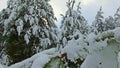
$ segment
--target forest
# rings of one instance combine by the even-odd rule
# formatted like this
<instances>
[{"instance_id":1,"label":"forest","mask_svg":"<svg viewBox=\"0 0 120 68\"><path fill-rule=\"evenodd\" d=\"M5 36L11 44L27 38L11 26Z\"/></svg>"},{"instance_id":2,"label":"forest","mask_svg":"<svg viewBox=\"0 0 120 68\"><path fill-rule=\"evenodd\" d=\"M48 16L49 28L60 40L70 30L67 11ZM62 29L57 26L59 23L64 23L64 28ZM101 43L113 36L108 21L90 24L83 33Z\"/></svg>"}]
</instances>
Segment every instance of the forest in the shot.
<instances>
[{"instance_id":1,"label":"forest","mask_svg":"<svg viewBox=\"0 0 120 68\"><path fill-rule=\"evenodd\" d=\"M88 22L82 14L81 9L81 1L77 4L75 0L68 0L66 3L67 10L65 13L61 14L62 20L59 22L61 23L60 27L57 26L55 22L58 21L56 16L55 18L54 10L50 4L49 5L50 0L9 0L6 8L1 11L0 12L0 68L120 68L120 7L118 7L118 8L114 14L114 16L109 16L105 18L103 15L104 13L101 6L99 9L96 13L96 15L91 25Z\"/></svg>"}]
</instances>

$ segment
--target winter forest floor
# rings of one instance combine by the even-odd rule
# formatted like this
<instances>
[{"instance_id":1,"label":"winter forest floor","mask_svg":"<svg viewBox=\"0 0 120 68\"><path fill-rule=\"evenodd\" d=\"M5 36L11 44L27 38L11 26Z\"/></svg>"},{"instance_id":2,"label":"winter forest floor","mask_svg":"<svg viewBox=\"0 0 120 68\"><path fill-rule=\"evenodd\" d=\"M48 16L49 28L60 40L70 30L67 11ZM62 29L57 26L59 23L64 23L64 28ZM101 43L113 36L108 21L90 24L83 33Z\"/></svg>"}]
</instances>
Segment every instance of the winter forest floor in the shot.
<instances>
[{"instance_id":1,"label":"winter forest floor","mask_svg":"<svg viewBox=\"0 0 120 68\"><path fill-rule=\"evenodd\" d=\"M116 28L115 30L112 30L104 32L98 35L96 35L92 33L85 37L86 38L81 37L81 38L77 40L73 39L70 41L68 43L65 47L60 49L56 48L50 48L52 49L45 50L37 54L36 54L30 58L27 59L23 61L12 65L7 68L64 68L71 65L72 68L115 68L119 68L120 57L119 53L120 49L120 28ZM2 68L1 66L0 68ZM73 67L72 66L73 64Z\"/></svg>"}]
</instances>

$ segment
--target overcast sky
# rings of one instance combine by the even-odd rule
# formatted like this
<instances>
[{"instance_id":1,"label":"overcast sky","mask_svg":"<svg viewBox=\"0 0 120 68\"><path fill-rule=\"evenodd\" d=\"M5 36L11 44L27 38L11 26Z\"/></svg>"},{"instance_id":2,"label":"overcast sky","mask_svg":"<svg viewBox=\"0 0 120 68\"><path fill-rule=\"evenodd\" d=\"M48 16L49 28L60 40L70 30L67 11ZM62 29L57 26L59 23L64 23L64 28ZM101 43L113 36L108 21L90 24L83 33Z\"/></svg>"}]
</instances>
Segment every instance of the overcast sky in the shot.
<instances>
[{"instance_id":1,"label":"overcast sky","mask_svg":"<svg viewBox=\"0 0 120 68\"><path fill-rule=\"evenodd\" d=\"M105 18L106 17L110 15L115 15L113 14L117 11L116 10L120 5L120 0L76 0L76 3L78 3L78 1L81 1L81 6L82 10L81 8L82 14L88 21L88 23L91 23L93 21L96 14L100 7L101 5L103 8ZM66 2L69 0L51 0L50 3L54 9L55 16L57 17L60 22L60 14L64 14L67 9L66 6ZM0 0L0 10L3 10L1 9L6 8L7 2L7 0ZM57 25L61 24L59 22L58 21Z\"/></svg>"}]
</instances>

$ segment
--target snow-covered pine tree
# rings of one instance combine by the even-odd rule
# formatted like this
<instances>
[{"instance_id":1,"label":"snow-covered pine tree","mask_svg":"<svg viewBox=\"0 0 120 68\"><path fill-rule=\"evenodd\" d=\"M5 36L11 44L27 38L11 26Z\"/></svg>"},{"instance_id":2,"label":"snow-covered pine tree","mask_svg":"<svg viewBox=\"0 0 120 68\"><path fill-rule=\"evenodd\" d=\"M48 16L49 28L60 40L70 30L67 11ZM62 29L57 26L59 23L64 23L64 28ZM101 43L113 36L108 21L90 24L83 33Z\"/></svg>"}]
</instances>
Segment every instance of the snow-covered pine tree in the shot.
<instances>
[{"instance_id":1,"label":"snow-covered pine tree","mask_svg":"<svg viewBox=\"0 0 120 68\"><path fill-rule=\"evenodd\" d=\"M120 7L119 7L114 15L114 19L115 27L120 27Z\"/></svg>"},{"instance_id":2,"label":"snow-covered pine tree","mask_svg":"<svg viewBox=\"0 0 120 68\"><path fill-rule=\"evenodd\" d=\"M68 10L66 11L65 16L63 14L62 17L61 26L60 26L62 38L61 36L61 43L63 39L63 43L72 39L73 38L78 39L80 34L87 34L88 30L88 26L87 22L83 16L82 17L81 13L80 9L81 11L80 2L78 5L76 11L74 8L75 0L68 0L67 5Z\"/></svg>"},{"instance_id":3,"label":"snow-covered pine tree","mask_svg":"<svg viewBox=\"0 0 120 68\"><path fill-rule=\"evenodd\" d=\"M104 18L102 14L103 14L102 7L100 7L100 9L97 13L95 17L95 20L92 24L93 31L96 33L105 31L104 27L105 28Z\"/></svg>"},{"instance_id":4,"label":"snow-covered pine tree","mask_svg":"<svg viewBox=\"0 0 120 68\"><path fill-rule=\"evenodd\" d=\"M110 17L105 18L105 31L115 29L115 27L114 18L112 16L108 16Z\"/></svg>"},{"instance_id":5,"label":"snow-covered pine tree","mask_svg":"<svg viewBox=\"0 0 120 68\"><path fill-rule=\"evenodd\" d=\"M5 10L2 10L0 13L0 64L7 64L6 60L7 62L7 60L5 56L6 56L5 49L5 41L3 41L7 38L3 37L3 35L2 35L4 30L2 22L7 18L7 16ZM3 19L4 19L4 20L3 21Z\"/></svg>"},{"instance_id":6,"label":"snow-covered pine tree","mask_svg":"<svg viewBox=\"0 0 120 68\"><path fill-rule=\"evenodd\" d=\"M44 49L49 48L53 46L55 46L56 35L53 31L55 30L56 26L54 22L55 18L54 16L53 9L49 3L48 4L49 0L9 0L8 2L8 6L5 10L4 8L4 14L3 12L1 13L3 16L1 20L0 21L3 26L4 29L3 36L7 37L6 42L6 53L7 53L9 57L12 62L10 63L15 63L27 58L31 56L37 52Z\"/></svg>"}]
</instances>

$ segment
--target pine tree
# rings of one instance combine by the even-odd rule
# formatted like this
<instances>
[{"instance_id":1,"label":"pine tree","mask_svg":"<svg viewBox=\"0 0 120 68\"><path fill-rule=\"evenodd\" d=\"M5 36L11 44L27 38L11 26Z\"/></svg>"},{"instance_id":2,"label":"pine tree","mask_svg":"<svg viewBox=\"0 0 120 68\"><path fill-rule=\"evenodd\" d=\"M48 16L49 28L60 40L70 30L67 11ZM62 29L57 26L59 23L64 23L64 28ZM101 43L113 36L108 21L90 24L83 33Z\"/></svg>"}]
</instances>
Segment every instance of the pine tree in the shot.
<instances>
[{"instance_id":1,"label":"pine tree","mask_svg":"<svg viewBox=\"0 0 120 68\"><path fill-rule=\"evenodd\" d=\"M105 19L105 31L115 29L115 27L114 18L111 16L109 16L109 17Z\"/></svg>"},{"instance_id":2,"label":"pine tree","mask_svg":"<svg viewBox=\"0 0 120 68\"><path fill-rule=\"evenodd\" d=\"M114 16L114 19L115 27L120 27L120 7L119 7L116 12Z\"/></svg>"},{"instance_id":3,"label":"pine tree","mask_svg":"<svg viewBox=\"0 0 120 68\"><path fill-rule=\"evenodd\" d=\"M7 37L6 42L6 52L9 57L12 61L11 63L15 63L27 58L38 52L47 48L55 47L56 41L55 43L56 37L55 30L56 26L54 22L55 21L54 12L53 14L53 9L49 3L48 4L49 0L9 0L8 2L8 6L5 10L4 8L4 13L0 13L3 15L1 20L0 21L3 26L4 30L3 30L4 32L3 33L4 37Z\"/></svg>"},{"instance_id":4,"label":"pine tree","mask_svg":"<svg viewBox=\"0 0 120 68\"><path fill-rule=\"evenodd\" d=\"M65 17L63 14L62 17L63 17L61 23L61 28L60 26L61 30L61 35L62 35L61 39L61 43L63 39L64 41L65 43L65 40L68 41L72 39L73 38L78 39L80 34L87 34L88 30L88 26L87 22L83 16L81 15L81 11L80 2L78 5L76 10L74 9L75 1L76 0L70 0L67 2L67 6L68 10L66 12Z\"/></svg>"},{"instance_id":5,"label":"pine tree","mask_svg":"<svg viewBox=\"0 0 120 68\"><path fill-rule=\"evenodd\" d=\"M0 63L3 64L7 64L7 59L5 51L5 42L6 44L5 39L7 38L3 37L3 35L2 35L4 30L2 22L7 18L7 16L5 10L3 9L0 13ZM3 21L3 19L4 19L4 20Z\"/></svg>"},{"instance_id":6,"label":"pine tree","mask_svg":"<svg viewBox=\"0 0 120 68\"><path fill-rule=\"evenodd\" d=\"M92 24L93 31L96 33L105 31L105 27L104 18L102 14L103 14L102 7L100 7L100 9L97 13L95 19L95 20Z\"/></svg>"}]
</instances>

